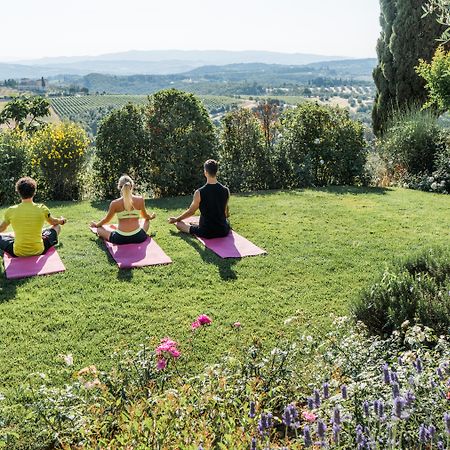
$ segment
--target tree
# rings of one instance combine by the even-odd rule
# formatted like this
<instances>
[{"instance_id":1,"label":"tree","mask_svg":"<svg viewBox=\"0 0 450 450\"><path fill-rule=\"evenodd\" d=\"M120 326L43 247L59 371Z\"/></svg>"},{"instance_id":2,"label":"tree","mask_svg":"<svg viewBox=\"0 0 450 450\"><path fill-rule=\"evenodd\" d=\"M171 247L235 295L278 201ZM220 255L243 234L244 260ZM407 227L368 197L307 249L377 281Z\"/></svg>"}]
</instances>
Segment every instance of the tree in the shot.
<instances>
[{"instance_id":1,"label":"tree","mask_svg":"<svg viewBox=\"0 0 450 450\"><path fill-rule=\"evenodd\" d=\"M190 194L204 182L203 171L203 163L209 158L216 157L217 147L217 141L213 125L207 111L202 103L192 94L173 89L159 91L150 97L146 111L145 124L149 139L150 163L149 168L152 188L157 195L165 196Z\"/></svg>"},{"instance_id":2,"label":"tree","mask_svg":"<svg viewBox=\"0 0 450 450\"><path fill-rule=\"evenodd\" d=\"M277 128L279 113L280 108L278 100L265 100L259 102L256 108L255 112L257 117L260 121L264 135L264 140L266 149L269 150L273 148L276 138L277 132L278 134Z\"/></svg>"},{"instance_id":3,"label":"tree","mask_svg":"<svg viewBox=\"0 0 450 450\"><path fill-rule=\"evenodd\" d=\"M432 59L431 64L421 59L416 70L419 75L426 81L425 87L428 93L428 100L423 107L427 108L431 107L437 109L438 111L443 112L450 110L450 52L446 52L442 47L439 47Z\"/></svg>"},{"instance_id":4,"label":"tree","mask_svg":"<svg viewBox=\"0 0 450 450\"><path fill-rule=\"evenodd\" d=\"M241 108L230 112L223 117L221 138L220 155L221 173L224 180L230 189L235 192L267 189L270 185L270 181L272 177L272 170L269 155L269 148L265 147L263 128L254 113L248 109Z\"/></svg>"},{"instance_id":5,"label":"tree","mask_svg":"<svg viewBox=\"0 0 450 450\"><path fill-rule=\"evenodd\" d=\"M16 98L8 103L0 113L0 124L6 124L11 129L17 129L27 131L35 131L41 125L44 123L41 119L50 115L50 104L47 99L40 97L21 96Z\"/></svg>"},{"instance_id":6,"label":"tree","mask_svg":"<svg viewBox=\"0 0 450 450\"><path fill-rule=\"evenodd\" d=\"M118 110L114 111L101 122L96 141L96 153L94 163L94 170L97 175L99 191L102 196L112 199L117 193L117 181L120 176L127 173L139 184L148 181L149 176L148 161L148 145L144 122L144 115L141 108L130 103Z\"/></svg>"},{"instance_id":7,"label":"tree","mask_svg":"<svg viewBox=\"0 0 450 450\"><path fill-rule=\"evenodd\" d=\"M422 105L426 100L425 82L414 71L419 59L430 60L438 45L437 40L444 30L443 25L438 23L435 15L430 14L424 17L423 0L380 0L381 8L381 15L380 20L382 31L377 44L377 50L379 62L373 73L374 80L377 88L377 92L372 113L373 126L375 134L380 135L385 131L387 123L395 110L407 109L417 104Z\"/></svg>"}]
</instances>

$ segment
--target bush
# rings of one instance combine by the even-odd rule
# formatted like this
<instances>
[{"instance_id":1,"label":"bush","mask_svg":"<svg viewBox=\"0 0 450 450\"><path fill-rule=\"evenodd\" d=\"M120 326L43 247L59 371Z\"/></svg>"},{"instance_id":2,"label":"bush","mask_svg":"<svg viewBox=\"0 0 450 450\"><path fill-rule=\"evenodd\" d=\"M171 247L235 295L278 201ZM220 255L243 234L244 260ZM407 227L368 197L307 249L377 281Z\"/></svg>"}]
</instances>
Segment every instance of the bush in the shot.
<instances>
[{"instance_id":1,"label":"bush","mask_svg":"<svg viewBox=\"0 0 450 450\"><path fill-rule=\"evenodd\" d=\"M149 98L150 103L146 111L146 126L149 134L150 156L150 174L152 188L157 195L168 196L190 194L204 182L203 169L203 164L207 159L216 157L217 149L217 142L213 125L207 111L204 106L194 95L173 89L158 92Z\"/></svg>"},{"instance_id":2,"label":"bush","mask_svg":"<svg viewBox=\"0 0 450 450\"><path fill-rule=\"evenodd\" d=\"M236 192L269 189L273 175L270 158L265 146L263 132L260 123L255 115L248 109L241 108L233 111L225 115L222 120L222 127L220 151L220 165L221 176L232 192Z\"/></svg>"},{"instance_id":3,"label":"bush","mask_svg":"<svg viewBox=\"0 0 450 450\"><path fill-rule=\"evenodd\" d=\"M421 323L434 329L440 333L447 333L450 326L450 252L442 250L431 250L417 256L397 262L392 268L385 271L380 279L373 285L362 293L361 297L353 304L353 309L356 319L362 321L373 332L383 334L390 333L400 328L403 322L407 320L413 321L417 318Z\"/></svg>"},{"instance_id":4,"label":"bush","mask_svg":"<svg viewBox=\"0 0 450 450\"><path fill-rule=\"evenodd\" d=\"M314 185L343 184L352 184L358 182L363 177L366 154L365 149L364 131L362 124L351 120L347 111L337 107L323 106L316 103L306 102L287 112L282 119L282 135L278 149L282 163L282 173L288 186L295 187Z\"/></svg>"},{"instance_id":5,"label":"bush","mask_svg":"<svg viewBox=\"0 0 450 450\"><path fill-rule=\"evenodd\" d=\"M378 146L383 157L388 161L391 166L399 166L410 175L431 174L435 168L435 160L436 156L443 148L441 129L434 114L429 111L412 110L397 113L392 119L386 132L378 143Z\"/></svg>"},{"instance_id":6,"label":"bush","mask_svg":"<svg viewBox=\"0 0 450 450\"><path fill-rule=\"evenodd\" d=\"M15 191L15 182L21 177L29 174L29 141L26 134L18 131L8 132L0 132L0 171L2 178L2 183L0 183L0 204L10 204L15 202L17 198Z\"/></svg>"},{"instance_id":7,"label":"bush","mask_svg":"<svg viewBox=\"0 0 450 450\"><path fill-rule=\"evenodd\" d=\"M46 126L35 133L31 139L32 153L31 163L43 188L41 190L50 200L72 200L79 199L81 190L80 176L89 142L86 133L78 124L66 122Z\"/></svg>"},{"instance_id":8,"label":"bush","mask_svg":"<svg viewBox=\"0 0 450 450\"><path fill-rule=\"evenodd\" d=\"M435 162L436 170L430 175L428 175L413 177L407 180L408 187L425 191L447 194L450 194L450 147L447 145L445 149L438 153Z\"/></svg>"},{"instance_id":9,"label":"bush","mask_svg":"<svg viewBox=\"0 0 450 450\"><path fill-rule=\"evenodd\" d=\"M96 141L96 150L93 167L97 182L98 191L101 197L111 198L117 196L117 182L121 175L128 174L133 178L137 185L143 184L149 181L149 151L147 135L145 130L143 109L130 103L122 108L111 113L101 123Z\"/></svg>"}]
</instances>

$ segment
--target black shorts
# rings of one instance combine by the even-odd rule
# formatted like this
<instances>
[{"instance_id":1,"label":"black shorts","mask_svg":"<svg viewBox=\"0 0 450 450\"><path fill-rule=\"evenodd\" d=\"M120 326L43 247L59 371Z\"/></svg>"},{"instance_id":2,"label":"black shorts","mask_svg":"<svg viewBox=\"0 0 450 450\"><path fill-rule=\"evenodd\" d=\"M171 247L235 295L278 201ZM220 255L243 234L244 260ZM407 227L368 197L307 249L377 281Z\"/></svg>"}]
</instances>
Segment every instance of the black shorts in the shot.
<instances>
[{"instance_id":1,"label":"black shorts","mask_svg":"<svg viewBox=\"0 0 450 450\"><path fill-rule=\"evenodd\" d=\"M41 254L45 254L51 247L55 246L58 242L58 234L54 228L49 228L42 231L42 238L44 246L44 250ZM11 256L15 257L13 248L14 242L14 236L0 236L0 249L7 253Z\"/></svg>"},{"instance_id":2,"label":"black shorts","mask_svg":"<svg viewBox=\"0 0 450 450\"><path fill-rule=\"evenodd\" d=\"M195 225L191 225L189 231L190 234L195 235L202 238L208 239L219 238L224 237L228 235L231 229L229 226L220 230L212 230L214 231Z\"/></svg>"},{"instance_id":3,"label":"black shorts","mask_svg":"<svg viewBox=\"0 0 450 450\"><path fill-rule=\"evenodd\" d=\"M138 244L144 242L148 236L146 232L141 228L138 232L132 235L128 236L123 235L116 231L111 232L109 240L112 244L120 245L127 244Z\"/></svg>"}]
</instances>

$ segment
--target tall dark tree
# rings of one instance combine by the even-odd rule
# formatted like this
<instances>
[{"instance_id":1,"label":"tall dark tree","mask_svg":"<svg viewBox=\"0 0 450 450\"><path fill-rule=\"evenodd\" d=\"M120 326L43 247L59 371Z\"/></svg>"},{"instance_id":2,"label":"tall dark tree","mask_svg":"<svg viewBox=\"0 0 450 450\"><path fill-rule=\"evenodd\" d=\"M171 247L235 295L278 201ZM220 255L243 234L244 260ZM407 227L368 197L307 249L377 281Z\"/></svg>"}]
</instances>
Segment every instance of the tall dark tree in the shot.
<instances>
[{"instance_id":1,"label":"tall dark tree","mask_svg":"<svg viewBox=\"0 0 450 450\"><path fill-rule=\"evenodd\" d=\"M380 135L385 131L387 123L393 111L424 104L428 98L424 85L424 80L417 75L415 68L418 64L419 59L430 60L439 44L438 40L446 28L438 23L434 14L430 14L424 17L424 0L380 0L381 10L380 22L382 30L377 45L377 51L379 62L373 73L374 80L377 87L377 93L372 114L374 133Z\"/></svg>"}]
</instances>

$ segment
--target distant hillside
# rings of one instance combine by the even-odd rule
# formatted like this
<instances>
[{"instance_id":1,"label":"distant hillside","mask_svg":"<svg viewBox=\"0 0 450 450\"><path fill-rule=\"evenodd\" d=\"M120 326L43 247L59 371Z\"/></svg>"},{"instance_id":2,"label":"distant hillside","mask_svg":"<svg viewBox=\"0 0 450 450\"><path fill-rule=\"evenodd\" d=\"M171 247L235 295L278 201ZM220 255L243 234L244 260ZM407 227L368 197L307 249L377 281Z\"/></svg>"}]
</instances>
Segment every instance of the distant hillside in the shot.
<instances>
[{"instance_id":1,"label":"distant hillside","mask_svg":"<svg viewBox=\"0 0 450 450\"><path fill-rule=\"evenodd\" d=\"M119 94L147 94L163 88L173 87L201 94L230 95L257 95L263 92L263 87L281 87L285 85L329 84L362 83L372 83L372 71L376 60L348 60L344 63L331 61L326 63L302 66L254 63L246 64L236 64L221 66L204 66L181 74L159 75L138 75L126 76L108 75L96 73L81 77L73 76L63 77L61 81L65 83L69 82L88 88L91 93L98 92L103 92Z\"/></svg>"},{"instance_id":2,"label":"distant hillside","mask_svg":"<svg viewBox=\"0 0 450 450\"><path fill-rule=\"evenodd\" d=\"M226 51L185 51L171 50L169 51L134 51L96 56L45 58L37 60L28 60L8 64L0 63L0 78L20 78L31 77L38 78L42 76L47 77L59 74L78 75L85 75L93 73L116 75L124 75L173 74L182 73L203 66L219 66L233 64L243 64L256 63L290 65L303 65L316 62L343 59L338 57L295 53L294 54L258 51L244 51L240 52Z\"/></svg>"}]
</instances>

